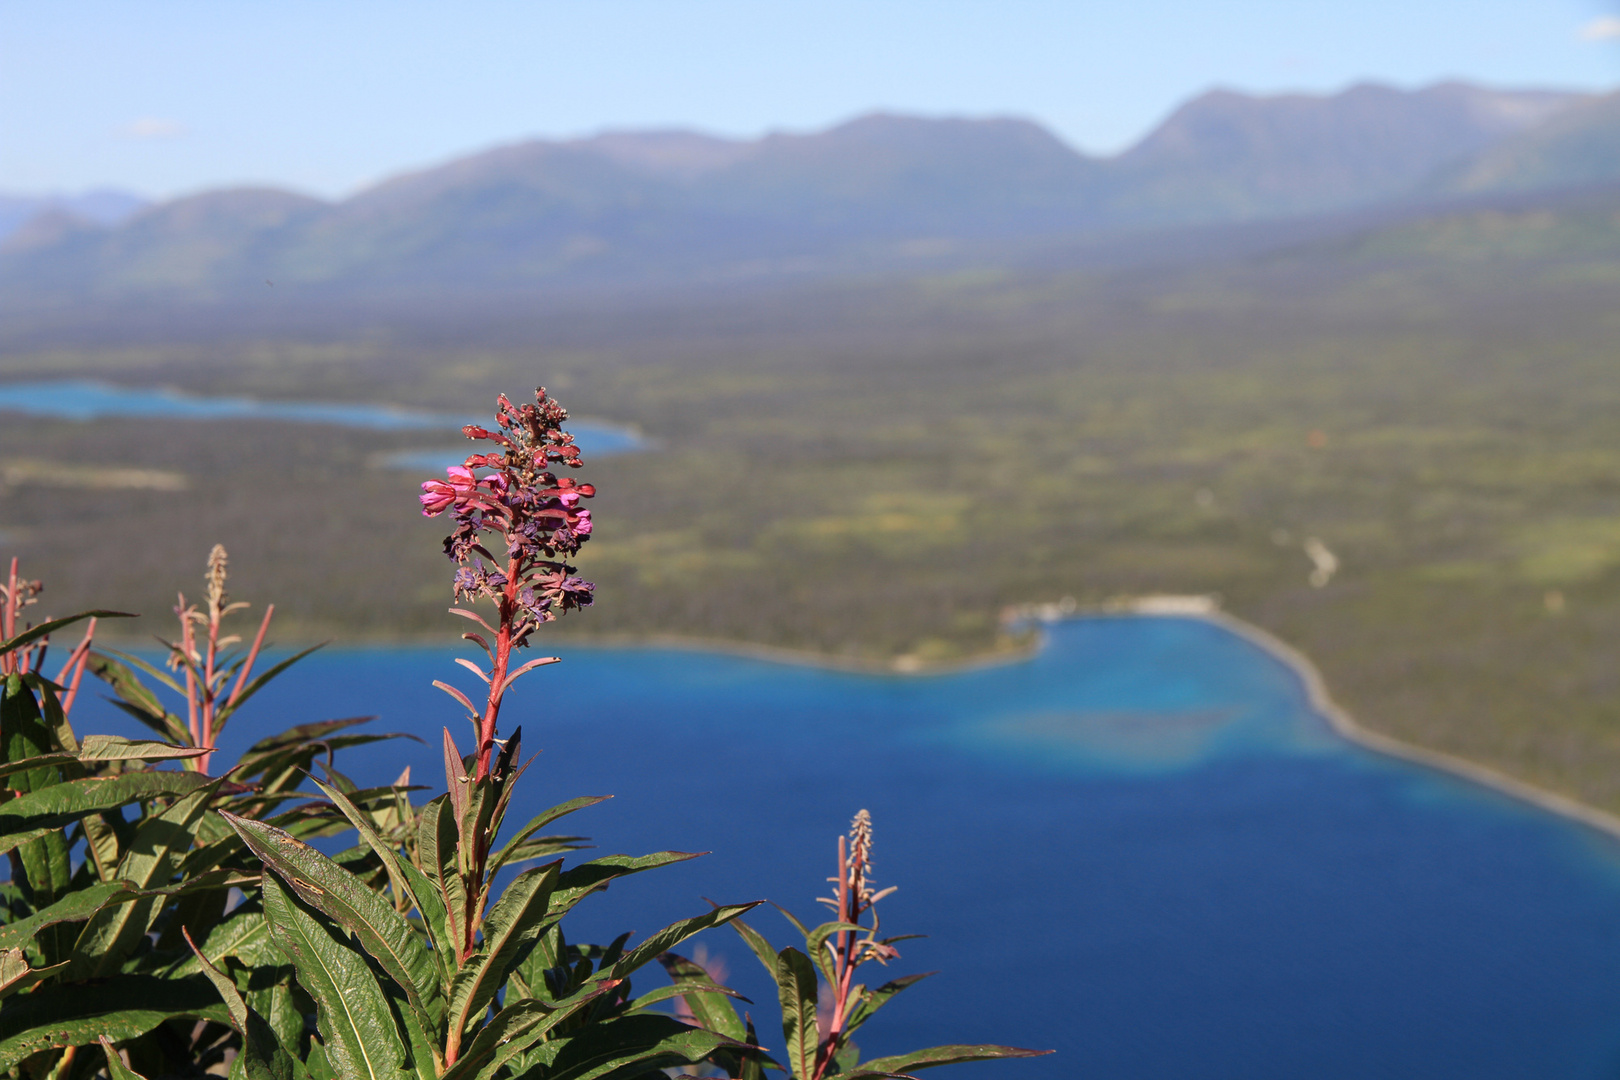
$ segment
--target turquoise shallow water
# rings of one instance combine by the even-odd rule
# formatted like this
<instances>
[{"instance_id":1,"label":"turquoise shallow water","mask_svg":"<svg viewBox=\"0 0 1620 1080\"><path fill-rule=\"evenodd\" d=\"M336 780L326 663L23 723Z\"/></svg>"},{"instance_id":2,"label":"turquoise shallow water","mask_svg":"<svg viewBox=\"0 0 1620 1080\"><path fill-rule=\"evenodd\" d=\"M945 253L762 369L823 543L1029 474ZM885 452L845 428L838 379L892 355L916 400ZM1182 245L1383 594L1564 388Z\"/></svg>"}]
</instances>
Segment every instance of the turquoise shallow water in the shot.
<instances>
[{"instance_id":1,"label":"turquoise shallow water","mask_svg":"<svg viewBox=\"0 0 1620 1080\"><path fill-rule=\"evenodd\" d=\"M876 819L878 883L901 886L883 905L886 929L932 935L906 946L898 971L943 971L896 1001L874 1025L869 1054L952 1041L999 1041L1058 1049L1055 1057L962 1069L964 1078L1073 1078L1596 1080L1620 1076L1620 845L1594 831L1452 777L1371 754L1341 741L1311 709L1295 673L1245 640L1200 619L1083 618L1056 625L1038 657L1000 667L930 677L865 676L694 651L557 647L566 661L527 679L508 706L528 748L545 750L525 779L517 816L580 793L615 793L615 800L573 819L607 851L677 849L713 852L700 861L626 882L583 910L572 935L604 939L625 928L644 933L717 900L769 897L810 918L830 868L833 840L856 809L868 806ZM438 727L457 715L429 681L456 677L449 649L374 649L317 654L257 702L232 734L236 746L293 722L368 712L431 741L369 747L339 760L358 780L386 782L406 763L436 785ZM718 933L705 942L755 1001L770 1001L756 964L735 939ZM87 702L80 729L117 727L111 709ZM786 922L763 912L753 922L786 944Z\"/></svg>"},{"instance_id":2,"label":"turquoise shallow water","mask_svg":"<svg viewBox=\"0 0 1620 1080\"><path fill-rule=\"evenodd\" d=\"M133 388L86 380L50 380L0 385L0 410L83 421L105 417L159 417L202 420L275 420L383 430L420 430L427 433L442 432L447 440L466 423L489 420L396 407L356 403L265 401L243 397L213 397L192 395L165 388ZM581 449L596 455L640 450L644 442L632 431L609 424L572 420L569 425ZM466 458L465 443L459 448L407 451L393 456L389 463L401 468L437 470Z\"/></svg>"}]
</instances>

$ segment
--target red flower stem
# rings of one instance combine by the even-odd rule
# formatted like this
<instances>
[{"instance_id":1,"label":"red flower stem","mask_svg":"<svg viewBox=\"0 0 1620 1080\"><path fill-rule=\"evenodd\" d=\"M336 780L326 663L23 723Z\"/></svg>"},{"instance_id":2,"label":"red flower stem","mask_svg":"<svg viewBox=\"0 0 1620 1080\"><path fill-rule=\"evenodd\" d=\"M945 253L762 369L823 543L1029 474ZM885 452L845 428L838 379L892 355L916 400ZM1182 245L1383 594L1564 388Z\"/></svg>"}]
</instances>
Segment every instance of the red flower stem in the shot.
<instances>
[{"instance_id":1,"label":"red flower stem","mask_svg":"<svg viewBox=\"0 0 1620 1080\"><path fill-rule=\"evenodd\" d=\"M17 591L18 557L14 556L10 562L5 607L0 612L0 639L8 640L15 636L15 627L18 596ZM0 674L13 674L18 672L18 655L13 651L0 658Z\"/></svg>"},{"instance_id":2,"label":"red flower stem","mask_svg":"<svg viewBox=\"0 0 1620 1080\"><path fill-rule=\"evenodd\" d=\"M475 779L480 781L488 777L490 772L490 761L512 648L512 627L518 605L518 591L521 567L519 557L509 558L506 570L506 581L499 607L499 626L495 643L493 668L490 674L489 693L479 732L479 743Z\"/></svg>"},{"instance_id":3,"label":"red flower stem","mask_svg":"<svg viewBox=\"0 0 1620 1080\"><path fill-rule=\"evenodd\" d=\"M194 636L190 619L188 618L183 594L179 594L177 610L181 622L182 636L181 644L184 652L184 666L186 675L188 706L188 724L193 746L201 746L198 717L198 699L193 659L194 655Z\"/></svg>"},{"instance_id":4,"label":"red flower stem","mask_svg":"<svg viewBox=\"0 0 1620 1080\"><path fill-rule=\"evenodd\" d=\"M820 1080L835 1057L836 1044L844 1023L848 992L855 965L852 962L852 931L840 931L836 937L835 960L832 1012L826 1036L818 1050L818 1056L812 1080ZM838 919L852 924L859 915L854 909L858 901L852 890L848 847L846 837L840 836L838 840Z\"/></svg>"},{"instance_id":5,"label":"red flower stem","mask_svg":"<svg viewBox=\"0 0 1620 1080\"><path fill-rule=\"evenodd\" d=\"M90 617L84 637L68 658L58 676L56 681L68 689L61 703L64 715L70 714L87 661L97 623L96 617Z\"/></svg>"},{"instance_id":6,"label":"red flower stem","mask_svg":"<svg viewBox=\"0 0 1620 1080\"><path fill-rule=\"evenodd\" d=\"M220 617L217 604L211 602L208 632L208 640L202 684L203 696L203 708L200 727L204 747L213 748L213 728L215 709L215 668ZM206 772L206 758L205 754L199 770Z\"/></svg>"},{"instance_id":7,"label":"red flower stem","mask_svg":"<svg viewBox=\"0 0 1620 1080\"><path fill-rule=\"evenodd\" d=\"M17 582L19 559L15 555L10 562L7 590L7 604L4 613L4 626L0 633L0 637L7 639L15 636L15 621L17 605Z\"/></svg>"},{"instance_id":8,"label":"red flower stem","mask_svg":"<svg viewBox=\"0 0 1620 1080\"><path fill-rule=\"evenodd\" d=\"M264 641L275 608L274 604L269 604L266 609L264 616L251 648L241 669L235 686L226 704L226 708L233 708L242 692Z\"/></svg>"}]
</instances>

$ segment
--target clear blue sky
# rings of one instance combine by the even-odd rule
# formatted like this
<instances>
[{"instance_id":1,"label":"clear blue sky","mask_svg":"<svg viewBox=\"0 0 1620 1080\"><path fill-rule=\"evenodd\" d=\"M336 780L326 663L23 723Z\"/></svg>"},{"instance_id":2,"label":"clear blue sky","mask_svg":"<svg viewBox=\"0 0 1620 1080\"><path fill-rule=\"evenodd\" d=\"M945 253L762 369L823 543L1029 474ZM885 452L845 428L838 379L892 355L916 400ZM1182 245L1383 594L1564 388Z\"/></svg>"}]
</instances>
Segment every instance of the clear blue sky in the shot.
<instances>
[{"instance_id":1,"label":"clear blue sky","mask_svg":"<svg viewBox=\"0 0 1620 1080\"><path fill-rule=\"evenodd\" d=\"M317 0L0 0L0 190L34 192L112 185L160 196L234 183L268 183L325 195L345 194L386 175L518 138L580 135L607 128L688 127L731 136L818 128L876 108L935 115L1018 115L1038 120L1084 151L1111 152L1131 143L1180 102L1215 85L1257 92L1334 90L1367 78L1412 87L1451 77L1498 85L1609 89L1620 83L1620 0L626 0Z\"/></svg>"}]
</instances>

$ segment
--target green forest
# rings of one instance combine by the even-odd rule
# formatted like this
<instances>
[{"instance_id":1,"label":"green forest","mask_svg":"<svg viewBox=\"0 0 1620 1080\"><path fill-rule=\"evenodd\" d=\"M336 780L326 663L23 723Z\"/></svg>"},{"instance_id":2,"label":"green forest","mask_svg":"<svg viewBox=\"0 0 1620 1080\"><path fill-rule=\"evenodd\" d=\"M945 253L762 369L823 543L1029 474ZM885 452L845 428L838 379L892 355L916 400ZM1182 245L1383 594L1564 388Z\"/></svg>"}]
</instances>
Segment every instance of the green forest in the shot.
<instances>
[{"instance_id":1,"label":"green forest","mask_svg":"<svg viewBox=\"0 0 1620 1080\"><path fill-rule=\"evenodd\" d=\"M15 325L0 343L0 378L83 377L293 399L383 401L479 415L495 392L548 387L579 417L634 425L650 443L643 452L586 460L604 536L579 557L604 602L553 639L678 639L782 649L833 662L921 670L1030 648L1008 611L1071 596L1084 609L1143 594L1218 594L1223 607L1300 647L1322 668L1333 694L1367 727L1620 811L1620 381L1620 229L1612 209L1451 214L1248 254L1161 261L965 266L931 275L737 284L735 288L448 303L427 313L388 308L197 307L184 317L87 319L71 334ZM95 605L165 616L215 541L230 548L238 595L277 604L281 641L404 639L442 631L449 602L434 523L407 514L423 476L386 465L391 451L455 445L455 438L277 423L115 420L74 423L9 415L0 427L0 545L46 582L45 607L58 614ZM1334 572L1313 584L1313 549L1332 553Z\"/></svg>"}]
</instances>

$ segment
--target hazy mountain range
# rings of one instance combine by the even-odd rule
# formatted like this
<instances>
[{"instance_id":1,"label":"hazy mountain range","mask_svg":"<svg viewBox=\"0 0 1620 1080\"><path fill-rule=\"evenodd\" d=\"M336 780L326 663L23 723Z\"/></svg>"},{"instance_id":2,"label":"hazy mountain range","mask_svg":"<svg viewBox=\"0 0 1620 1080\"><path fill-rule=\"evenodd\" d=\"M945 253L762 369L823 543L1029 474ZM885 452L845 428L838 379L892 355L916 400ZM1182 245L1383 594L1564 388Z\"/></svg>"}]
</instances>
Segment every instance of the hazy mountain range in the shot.
<instances>
[{"instance_id":1,"label":"hazy mountain range","mask_svg":"<svg viewBox=\"0 0 1620 1080\"><path fill-rule=\"evenodd\" d=\"M985 246L1346 212L1369 207L1438 207L1494 195L1620 185L1620 95L1501 91L1450 82L1413 92L1366 84L1332 96L1208 93L1186 104L1131 149L1107 159L1080 154L1035 123L1012 119L925 119L876 113L818 133L734 141L681 131L606 134L578 141L526 141L400 176L336 203L269 188L214 191L147 207L135 201L0 199L0 287L14 300L98 297L225 297L265 286L339 294L532 289L558 283L717 279L915 263Z\"/></svg>"}]
</instances>

